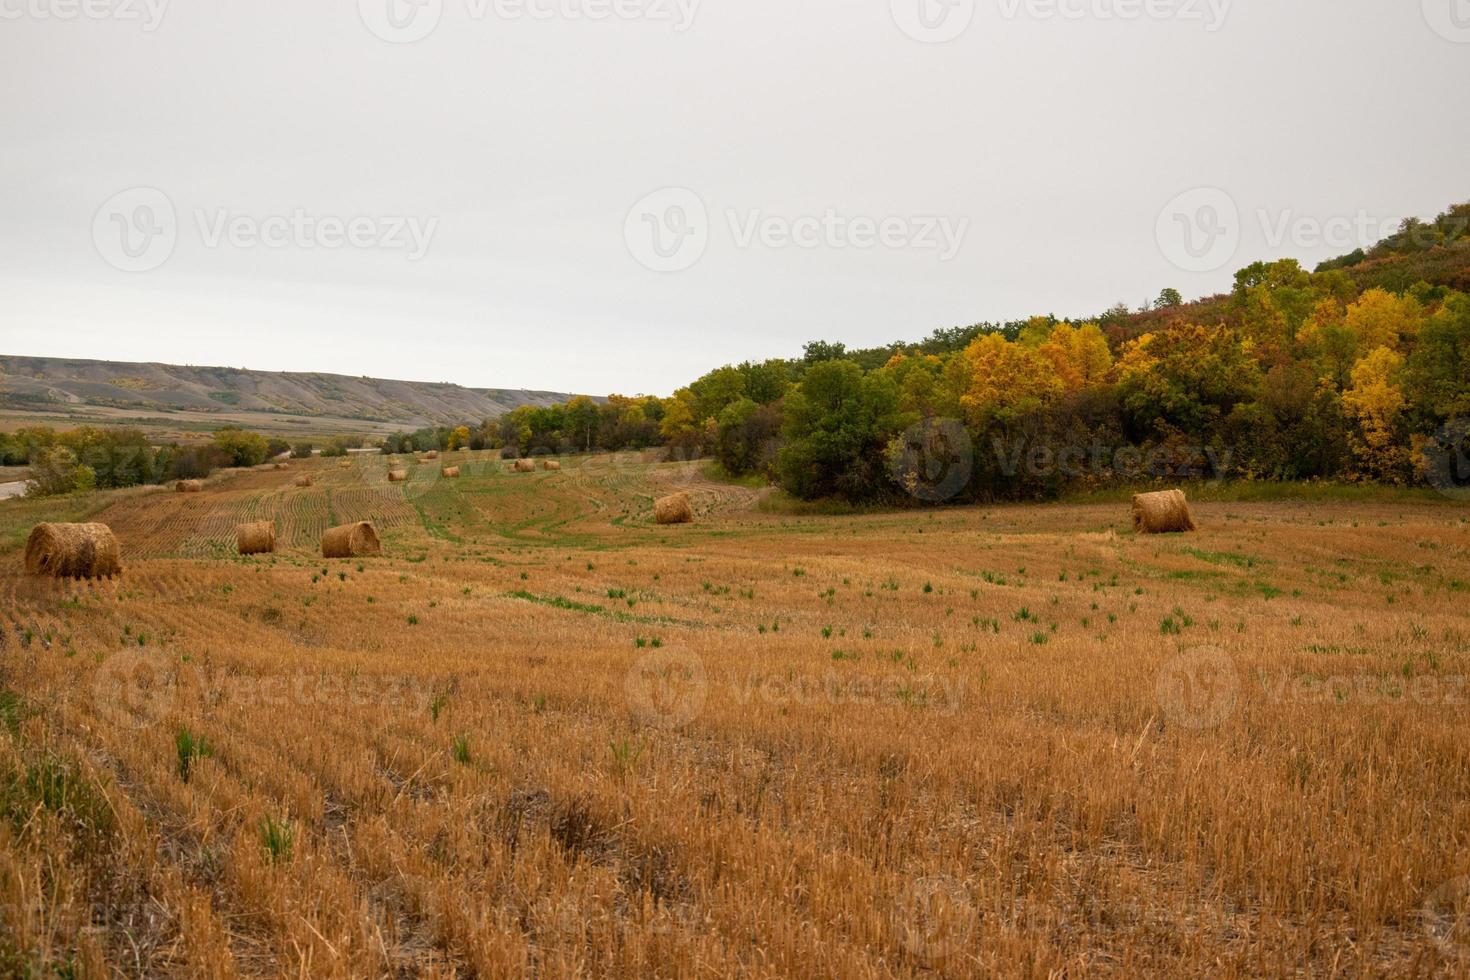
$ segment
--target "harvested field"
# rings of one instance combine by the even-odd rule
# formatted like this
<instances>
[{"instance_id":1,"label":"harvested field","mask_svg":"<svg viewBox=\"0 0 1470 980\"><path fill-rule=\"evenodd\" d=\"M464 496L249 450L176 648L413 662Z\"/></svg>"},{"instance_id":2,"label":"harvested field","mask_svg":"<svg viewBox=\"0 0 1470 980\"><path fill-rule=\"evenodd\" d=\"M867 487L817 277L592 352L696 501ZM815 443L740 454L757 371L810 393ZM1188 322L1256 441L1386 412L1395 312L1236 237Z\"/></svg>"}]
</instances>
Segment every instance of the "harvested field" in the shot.
<instances>
[{"instance_id":1,"label":"harvested field","mask_svg":"<svg viewBox=\"0 0 1470 980\"><path fill-rule=\"evenodd\" d=\"M514 475L489 453L454 453L457 481L420 467L402 484L376 458L348 471L321 461L227 476L191 500L163 488L115 495L93 515L119 538L128 572L114 581L63 583L25 576L18 548L0 555L0 786L70 788L8 803L26 816L0 834L0 900L13 910L0 952L28 964L95 963L122 975L913 977L1151 975L1466 975L1470 941L1445 915L1470 869L1470 624L1470 510L1442 502L1191 503L1200 531L1184 536L1136 535L1127 502L797 517L762 509L761 492L709 480L694 467L601 457ZM383 558L325 560L316 552L326 527L371 520L385 540ZM235 556L235 526L272 519L279 530L275 555ZM654 500L688 491L696 522L670 529L653 523ZM1 541L17 542L8 520L43 520L34 501L0 502Z\"/></svg>"}]
</instances>

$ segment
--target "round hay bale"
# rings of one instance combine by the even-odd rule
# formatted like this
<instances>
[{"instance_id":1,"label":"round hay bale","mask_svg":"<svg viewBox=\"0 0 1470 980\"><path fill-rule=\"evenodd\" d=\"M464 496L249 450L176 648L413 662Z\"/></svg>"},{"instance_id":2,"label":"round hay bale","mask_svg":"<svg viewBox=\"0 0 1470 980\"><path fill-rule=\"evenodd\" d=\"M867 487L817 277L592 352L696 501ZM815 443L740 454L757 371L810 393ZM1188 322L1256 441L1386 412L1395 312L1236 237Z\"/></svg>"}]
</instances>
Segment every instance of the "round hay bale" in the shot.
<instances>
[{"instance_id":1,"label":"round hay bale","mask_svg":"<svg viewBox=\"0 0 1470 980\"><path fill-rule=\"evenodd\" d=\"M242 555L268 554L274 552L276 547L276 527L274 521L240 524L236 529L238 553Z\"/></svg>"},{"instance_id":2,"label":"round hay bale","mask_svg":"<svg viewBox=\"0 0 1470 980\"><path fill-rule=\"evenodd\" d=\"M193 479L179 480L175 486L176 492L183 493L199 493L203 491L203 484L201 480Z\"/></svg>"},{"instance_id":3,"label":"round hay bale","mask_svg":"<svg viewBox=\"0 0 1470 980\"><path fill-rule=\"evenodd\" d=\"M382 553L381 542L372 524L364 521L333 528L325 532L322 539L322 553L325 558L347 558L376 556Z\"/></svg>"},{"instance_id":4,"label":"round hay bale","mask_svg":"<svg viewBox=\"0 0 1470 980\"><path fill-rule=\"evenodd\" d=\"M1184 493L1178 489L1167 491L1134 495L1132 513L1135 532L1145 534L1180 533L1193 532L1197 530Z\"/></svg>"},{"instance_id":5,"label":"round hay bale","mask_svg":"<svg viewBox=\"0 0 1470 980\"><path fill-rule=\"evenodd\" d=\"M562 469L562 465L559 461L547 460L543 462L543 469L549 471L559 471Z\"/></svg>"},{"instance_id":6,"label":"round hay bale","mask_svg":"<svg viewBox=\"0 0 1470 980\"><path fill-rule=\"evenodd\" d=\"M304 474L295 479L295 485L298 487L310 487L314 485L314 480L310 475Z\"/></svg>"},{"instance_id":7,"label":"round hay bale","mask_svg":"<svg viewBox=\"0 0 1470 980\"><path fill-rule=\"evenodd\" d=\"M338 464L339 468L351 468L353 464L350 460L343 459Z\"/></svg>"},{"instance_id":8,"label":"round hay bale","mask_svg":"<svg viewBox=\"0 0 1470 980\"><path fill-rule=\"evenodd\" d=\"M274 465L274 469L278 471L286 471L291 468L289 463L283 462L279 462Z\"/></svg>"},{"instance_id":9,"label":"round hay bale","mask_svg":"<svg viewBox=\"0 0 1470 980\"><path fill-rule=\"evenodd\" d=\"M441 457L437 450L431 450L425 454L425 460L437 460Z\"/></svg>"},{"instance_id":10,"label":"round hay bale","mask_svg":"<svg viewBox=\"0 0 1470 980\"><path fill-rule=\"evenodd\" d=\"M654 513L656 523L663 525L692 523L693 516L692 507L687 493L681 492L659 499L655 502Z\"/></svg>"},{"instance_id":11,"label":"round hay bale","mask_svg":"<svg viewBox=\"0 0 1470 980\"><path fill-rule=\"evenodd\" d=\"M395 483L406 482L408 478L408 474L406 470L398 469L388 471L388 478L390 482Z\"/></svg>"},{"instance_id":12,"label":"round hay bale","mask_svg":"<svg viewBox=\"0 0 1470 980\"><path fill-rule=\"evenodd\" d=\"M460 477L460 466L446 466L441 469L441 475L445 478L456 479Z\"/></svg>"},{"instance_id":13,"label":"round hay bale","mask_svg":"<svg viewBox=\"0 0 1470 980\"><path fill-rule=\"evenodd\" d=\"M59 524L43 523L36 526L30 534L25 551L24 560L27 573L61 578L109 578L122 572L119 543L109 527L100 523L77 524Z\"/></svg>"},{"instance_id":14,"label":"round hay bale","mask_svg":"<svg viewBox=\"0 0 1470 980\"><path fill-rule=\"evenodd\" d=\"M527 459L520 459L515 461L514 466L514 471L518 473L525 473L534 472L535 468L535 464L533 460Z\"/></svg>"}]
</instances>

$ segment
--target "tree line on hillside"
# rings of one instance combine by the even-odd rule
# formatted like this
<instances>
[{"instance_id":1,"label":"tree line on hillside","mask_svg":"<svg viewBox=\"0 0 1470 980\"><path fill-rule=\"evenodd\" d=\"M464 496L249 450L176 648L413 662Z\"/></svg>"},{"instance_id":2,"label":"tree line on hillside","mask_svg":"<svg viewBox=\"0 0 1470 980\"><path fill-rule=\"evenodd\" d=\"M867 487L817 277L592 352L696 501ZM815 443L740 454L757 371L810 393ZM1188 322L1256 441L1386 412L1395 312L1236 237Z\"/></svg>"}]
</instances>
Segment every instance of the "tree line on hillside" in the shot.
<instances>
[{"instance_id":1,"label":"tree line on hillside","mask_svg":"<svg viewBox=\"0 0 1470 980\"><path fill-rule=\"evenodd\" d=\"M1165 290L1145 314L1117 307L1084 322L1042 318L937 331L923 343L855 351L824 341L808 344L801 359L742 363L715 369L667 398L614 396L600 403L583 396L553 407L521 407L493 422L395 437L385 451L436 447L501 448L506 455L667 447L685 459L709 454L733 475L760 474L800 498L985 500L1046 498L1077 486L1185 477L1287 480L1332 479L1408 484L1433 482L1447 448L1464 455L1465 419L1470 417L1470 296L1441 282L1415 281L1396 289L1362 285L1406 256L1412 269L1452 269L1451 282L1465 281L1470 205L1460 205L1433 223L1414 222L1369 252L1306 271L1294 260L1255 263L1237 272L1232 293L1186 306L1175 290Z\"/></svg>"}]
</instances>

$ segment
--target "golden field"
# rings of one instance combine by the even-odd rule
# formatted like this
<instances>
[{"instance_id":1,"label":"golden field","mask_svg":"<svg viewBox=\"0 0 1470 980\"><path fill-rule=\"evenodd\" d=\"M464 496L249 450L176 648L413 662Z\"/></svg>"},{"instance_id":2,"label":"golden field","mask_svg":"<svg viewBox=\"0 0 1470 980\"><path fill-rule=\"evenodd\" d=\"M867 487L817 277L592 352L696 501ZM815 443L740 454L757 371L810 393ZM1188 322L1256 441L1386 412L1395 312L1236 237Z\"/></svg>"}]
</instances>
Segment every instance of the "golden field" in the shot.
<instances>
[{"instance_id":1,"label":"golden field","mask_svg":"<svg viewBox=\"0 0 1470 980\"><path fill-rule=\"evenodd\" d=\"M1470 976L1470 929L1457 924L1470 884L1470 511L1447 501L1404 499L1195 504L1199 534L1139 538L1117 502L835 516L795 515L763 507L761 492L713 481L693 467L608 457L564 461L563 471L512 474L485 454L455 453L390 485L385 458L226 474L190 496L149 488L81 502L0 502L0 683L0 975L155 976L913 977L1151 975ZM122 541L126 574L110 582L60 583L24 576L17 545L32 521L96 508ZM325 562L316 550L323 529L371 519L384 539L384 557ZM233 555L236 524L275 519L281 551L248 560ZM691 491L694 525L654 526L652 500L677 488ZM463 479L439 480L440 465L461 465Z\"/></svg>"}]
</instances>

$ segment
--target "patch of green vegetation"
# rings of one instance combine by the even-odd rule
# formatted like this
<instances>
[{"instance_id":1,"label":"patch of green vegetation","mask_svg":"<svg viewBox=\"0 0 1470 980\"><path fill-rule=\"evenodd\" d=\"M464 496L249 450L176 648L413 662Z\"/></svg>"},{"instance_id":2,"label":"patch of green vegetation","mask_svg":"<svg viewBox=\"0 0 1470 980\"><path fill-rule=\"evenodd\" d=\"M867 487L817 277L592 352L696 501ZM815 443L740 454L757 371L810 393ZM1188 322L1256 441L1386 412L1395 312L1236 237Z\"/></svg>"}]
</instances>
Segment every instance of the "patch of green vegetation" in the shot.
<instances>
[{"instance_id":1,"label":"patch of green vegetation","mask_svg":"<svg viewBox=\"0 0 1470 980\"><path fill-rule=\"evenodd\" d=\"M1208 551L1197 548L1185 548L1183 552L1208 563L1219 565L1230 565L1244 569L1254 568L1258 564L1272 564L1270 561L1241 553L1226 551Z\"/></svg>"}]
</instances>

